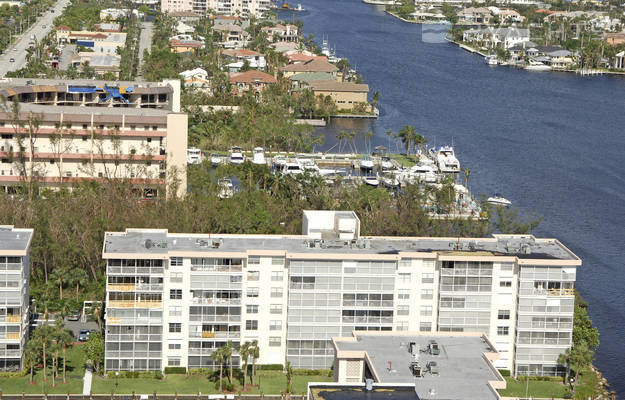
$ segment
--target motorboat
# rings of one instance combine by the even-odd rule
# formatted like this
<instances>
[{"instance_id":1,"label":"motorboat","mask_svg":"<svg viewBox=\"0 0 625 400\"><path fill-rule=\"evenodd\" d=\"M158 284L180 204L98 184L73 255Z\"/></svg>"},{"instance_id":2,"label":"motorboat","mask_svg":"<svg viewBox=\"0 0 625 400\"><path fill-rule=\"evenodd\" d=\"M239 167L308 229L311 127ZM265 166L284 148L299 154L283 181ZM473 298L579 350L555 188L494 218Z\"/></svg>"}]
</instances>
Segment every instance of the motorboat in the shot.
<instances>
[{"instance_id":1,"label":"motorboat","mask_svg":"<svg viewBox=\"0 0 625 400\"><path fill-rule=\"evenodd\" d=\"M314 161L310 159L297 159L296 161L300 166L303 172L307 172L312 175L321 175L320 170L320 169Z\"/></svg>"},{"instance_id":2,"label":"motorboat","mask_svg":"<svg viewBox=\"0 0 625 400\"><path fill-rule=\"evenodd\" d=\"M364 183L367 185L374 187L378 187L380 183L380 182L376 176L367 176L365 177L364 178Z\"/></svg>"},{"instance_id":3,"label":"motorboat","mask_svg":"<svg viewBox=\"0 0 625 400\"><path fill-rule=\"evenodd\" d=\"M286 158L283 156L279 156L279 155L273 157L272 162L275 168L279 169L280 171L284 167L287 162Z\"/></svg>"},{"instance_id":4,"label":"motorboat","mask_svg":"<svg viewBox=\"0 0 625 400\"><path fill-rule=\"evenodd\" d=\"M432 164L426 164L420 163L413 166L408 170L408 178L414 181L416 180L427 183L436 183L436 171Z\"/></svg>"},{"instance_id":5,"label":"motorboat","mask_svg":"<svg viewBox=\"0 0 625 400\"><path fill-rule=\"evenodd\" d=\"M283 175L292 175L294 176L299 175L304 173L304 170L302 169L300 164L296 162L286 162L282 168L281 171Z\"/></svg>"},{"instance_id":6,"label":"motorboat","mask_svg":"<svg viewBox=\"0 0 625 400\"><path fill-rule=\"evenodd\" d=\"M227 178L222 178L218 180L218 191L217 195L220 199L224 199L233 197L234 195L234 186L231 179Z\"/></svg>"},{"instance_id":7,"label":"motorboat","mask_svg":"<svg viewBox=\"0 0 625 400\"><path fill-rule=\"evenodd\" d=\"M488 55L486 56L485 57L485 62L489 65L491 65L496 66L498 63L498 59L496 55Z\"/></svg>"},{"instance_id":8,"label":"motorboat","mask_svg":"<svg viewBox=\"0 0 625 400\"><path fill-rule=\"evenodd\" d=\"M361 160L360 163L360 169L366 171L372 171L374 166L373 160L367 155L363 155Z\"/></svg>"},{"instance_id":9,"label":"motorboat","mask_svg":"<svg viewBox=\"0 0 625 400\"><path fill-rule=\"evenodd\" d=\"M214 153L210 155L211 166L215 167L219 166L223 161L223 157L218 154Z\"/></svg>"},{"instance_id":10,"label":"motorboat","mask_svg":"<svg viewBox=\"0 0 625 400\"><path fill-rule=\"evenodd\" d=\"M379 179L379 182L384 186L388 188L396 188L400 187L400 182L398 174L389 171L384 172Z\"/></svg>"},{"instance_id":11,"label":"motorboat","mask_svg":"<svg viewBox=\"0 0 625 400\"><path fill-rule=\"evenodd\" d=\"M530 60L528 66L525 67L526 70L535 71L551 71L552 67L543 63L543 62L535 60Z\"/></svg>"},{"instance_id":12,"label":"motorboat","mask_svg":"<svg viewBox=\"0 0 625 400\"><path fill-rule=\"evenodd\" d=\"M387 170L395 168L391 161L390 157L386 156L382 156L380 162L380 166L382 170Z\"/></svg>"},{"instance_id":13,"label":"motorboat","mask_svg":"<svg viewBox=\"0 0 625 400\"><path fill-rule=\"evenodd\" d=\"M454 150L452 146L441 146L434 150L434 154L437 166L441 172L446 173L456 173L460 171L460 167L458 159L456 158Z\"/></svg>"},{"instance_id":14,"label":"motorboat","mask_svg":"<svg viewBox=\"0 0 625 400\"><path fill-rule=\"evenodd\" d=\"M187 151L187 156L188 158L187 163L190 164L201 164L202 160L201 150L197 148L188 148Z\"/></svg>"},{"instance_id":15,"label":"motorboat","mask_svg":"<svg viewBox=\"0 0 625 400\"><path fill-rule=\"evenodd\" d=\"M504 206L506 207L512 204L509 200L505 198L500 194L499 193L495 193L495 194L487 199L487 203L498 206Z\"/></svg>"},{"instance_id":16,"label":"motorboat","mask_svg":"<svg viewBox=\"0 0 625 400\"><path fill-rule=\"evenodd\" d=\"M231 164L236 165L241 165L244 161L244 157L242 151L243 150L239 147L235 146L231 148L231 152L229 160Z\"/></svg>"},{"instance_id":17,"label":"motorboat","mask_svg":"<svg viewBox=\"0 0 625 400\"><path fill-rule=\"evenodd\" d=\"M264 151L265 150L261 147L255 147L253 150L253 158L252 163L258 165L266 165L266 161Z\"/></svg>"}]
</instances>

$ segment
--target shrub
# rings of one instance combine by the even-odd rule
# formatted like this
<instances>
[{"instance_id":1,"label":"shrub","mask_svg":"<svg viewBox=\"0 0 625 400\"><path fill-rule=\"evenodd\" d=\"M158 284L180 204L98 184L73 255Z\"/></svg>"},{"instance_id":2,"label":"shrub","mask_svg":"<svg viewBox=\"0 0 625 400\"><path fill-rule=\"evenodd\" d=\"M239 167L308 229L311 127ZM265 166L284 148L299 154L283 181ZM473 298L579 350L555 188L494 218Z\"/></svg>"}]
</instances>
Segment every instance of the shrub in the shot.
<instances>
[{"instance_id":1,"label":"shrub","mask_svg":"<svg viewBox=\"0 0 625 400\"><path fill-rule=\"evenodd\" d=\"M167 374L186 374L187 372L186 368L184 367L165 367L164 371L166 375Z\"/></svg>"},{"instance_id":2,"label":"shrub","mask_svg":"<svg viewBox=\"0 0 625 400\"><path fill-rule=\"evenodd\" d=\"M511 375L510 370L506 369L500 369L498 370L500 374L504 377L509 377Z\"/></svg>"},{"instance_id":3,"label":"shrub","mask_svg":"<svg viewBox=\"0 0 625 400\"><path fill-rule=\"evenodd\" d=\"M223 385L223 389L224 391L233 392L234 390L234 384L233 384L229 382L224 382Z\"/></svg>"},{"instance_id":4,"label":"shrub","mask_svg":"<svg viewBox=\"0 0 625 400\"><path fill-rule=\"evenodd\" d=\"M320 369L316 370L310 369L294 369L293 371L293 375L303 375L310 376L321 375L325 375L332 376L332 371L328 369Z\"/></svg>"},{"instance_id":5,"label":"shrub","mask_svg":"<svg viewBox=\"0 0 625 400\"><path fill-rule=\"evenodd\" d=\"M266 364L262 365L257 365L256 368L258 370L280 370L280 372L284 368L282 364Z\"/></svg>"},{"instance_id":6,"label":"shrub","mask_svg":"<svg viewBox=\"0 0 625 400\"><path fill-rule=\"evenodd\" d=\"M153 374L154 378L158 380L162 380L163 378L163 373L159 370L153 372L155 373Z\"/></svg>"},{"instance_id":7,"label":"shrub","mask_svg":"<svg viewBox=\"0 0 625 400\"><path fill-rule=\"evenodd\" d=\"M1 372L0 373L0 378L13 378L26 376L28 372L28 369L25 368L25 369L21 371Z\"/></svg>"}]
</instances>

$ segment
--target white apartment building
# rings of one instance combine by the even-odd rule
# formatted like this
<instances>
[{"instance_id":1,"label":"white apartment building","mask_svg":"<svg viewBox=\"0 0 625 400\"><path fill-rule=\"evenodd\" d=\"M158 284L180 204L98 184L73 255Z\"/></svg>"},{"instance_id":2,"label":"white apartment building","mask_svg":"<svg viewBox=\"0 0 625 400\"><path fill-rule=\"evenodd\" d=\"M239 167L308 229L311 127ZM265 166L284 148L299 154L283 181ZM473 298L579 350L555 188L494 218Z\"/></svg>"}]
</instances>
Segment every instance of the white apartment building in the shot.
<instances>
[{"instance_id":1,"label":"white apartment building","mask_svg":"<svg viewBox=\"0 0 625 400\"><path fill-rule=\"evenodd\" d=\"M217 13L218 15L235 16L246 18L253 16L257 18L261 18L265 12L270 10L271 3L270 0L161 0L161 12L166 13L185 11L191 11L204 14L210 11Z\"/></svg>"},{"instance_id":2,"label":"white apartment building","mask_svg":"<svg viewBox=\"0 0 625 400\"><path fill-rule=\"evenodd\" d=\"M12 226L0 225L0 371L17 371L23 369L24 357L24 350L28 337L29 309L29 295L30 261L29 256L31 241L33 233L33 229L17 229Z\"/></svg>"},{"instance_id":3,"label":"white apartment building","mask_svg":"<svg viewBox=\"0 0 625 400\"><path fill-rule=\"evenodd\" d=\"M180 112L180 80L158 82L112 82L93 80L67 80L10 78L0 82L0 94L6 98L8 106L0 109L0 190L11 192L27 179L36 179L41 187L55 188L69 183L87 180L124 179L134 185L139 194L149 197L164 195L168 183L178 182L177 195L185 195L186 188L187 115ZM11 105L14 100L18 102L18 110L12 109Z\"/></svg>"},{"instance_id":4,"label":"white apartment building","mask_svg":"<svg viewBox=\"0 0 625 400\"><path fill-rule=\"evenodd\" d=\"M260 364L291 362L295 368L330 368L334 359L333 337L350 336L355 331L479 332L488 335L501 355L494 365L520 374L555 375L563 371L556 358L571 345L576 268L582 261L556 239L536 239L530 235L496 235L492 238L365 237L360 235L360 222L355 213L346 211L304 211L302 235L171 234L164 230L127 229L124 233L106 233L102 257L107 261L106 370L157 370L167 366L214 367L209 354L230 339L236 344L257 339L260 347Z\"/></svg>"}]
</instances>

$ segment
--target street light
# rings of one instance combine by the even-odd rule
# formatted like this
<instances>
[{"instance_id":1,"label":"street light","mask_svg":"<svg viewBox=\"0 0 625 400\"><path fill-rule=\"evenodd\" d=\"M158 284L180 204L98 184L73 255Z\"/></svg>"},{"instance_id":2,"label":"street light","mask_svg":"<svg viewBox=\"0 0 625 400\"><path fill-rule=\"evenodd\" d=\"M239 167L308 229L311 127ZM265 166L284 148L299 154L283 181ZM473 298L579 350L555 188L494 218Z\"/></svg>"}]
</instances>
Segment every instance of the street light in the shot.
<instances>
[{"instance_id":1,"label":"street light","mask_svg":"<svg viewBox=\"0 0 625 400\"><path fill-rule=\"evenodd\" d=\"M118 381L119 373L117 370L115 373L116 378L115 389L115 393L117 393L118 385Z\"/></svg>"}]
</instances>

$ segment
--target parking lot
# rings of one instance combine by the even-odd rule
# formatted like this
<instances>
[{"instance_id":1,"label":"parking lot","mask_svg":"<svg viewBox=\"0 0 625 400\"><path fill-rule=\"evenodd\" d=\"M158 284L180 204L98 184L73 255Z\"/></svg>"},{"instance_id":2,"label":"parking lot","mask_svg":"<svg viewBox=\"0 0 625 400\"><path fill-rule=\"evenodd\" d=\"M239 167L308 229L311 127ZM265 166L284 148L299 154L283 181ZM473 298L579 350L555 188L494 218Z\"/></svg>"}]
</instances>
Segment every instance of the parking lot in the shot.
<instances>
[{"instance_id":1,"label":"parking lot","mask_svg":"<svg viewBox=\"0 0 625 400\"><path fill-rule=\"evenodd\" d=\"M97 322L88 319L87 322L75 321L71 321L66 317L64 321L65 328L68 329L76 341L78 341L79 332L83 329L86 329L90 331L99 331L99 328ZM45 324L42 314L33 314L31 321L31 329L36 329L36 328ZM55 315L51 314L48 317L48 325L55 325Z\"/></svg>"}]
</instances>

